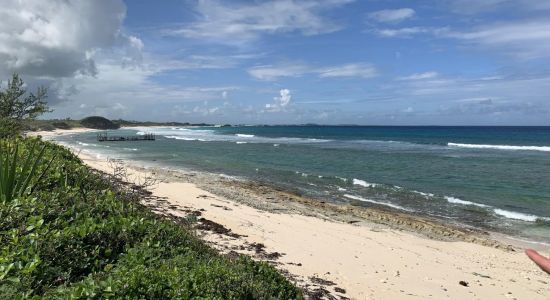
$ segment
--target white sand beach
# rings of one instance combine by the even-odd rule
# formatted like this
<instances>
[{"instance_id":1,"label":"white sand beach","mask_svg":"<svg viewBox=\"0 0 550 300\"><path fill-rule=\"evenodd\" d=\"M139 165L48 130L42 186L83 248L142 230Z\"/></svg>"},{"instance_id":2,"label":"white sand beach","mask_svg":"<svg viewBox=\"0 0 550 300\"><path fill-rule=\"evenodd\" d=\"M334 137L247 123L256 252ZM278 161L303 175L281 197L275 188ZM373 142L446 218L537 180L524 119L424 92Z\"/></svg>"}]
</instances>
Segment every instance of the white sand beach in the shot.
<instances>
[{"instance_id":1,"label":"white sand beach","mask_svg":"<svg viewBox=\"0 0 550 300\"><path fill-rule=\"evenodd\" d=\"M257 209L225 197L216 195L178 178L164 178L151 190L156 196L165 198L166 202L154 204L163 206L164 212L179 216L186 216L182 208L201 212L202 217L220 224L240 237L234 237L202 230L204 239L223 252L234 251L262 259L246 246L254 243L265 245L264 253L278 252L281 256L274 260L278 269L285 270L302 286L322 279L327 281L323 287L339 300L339 296L355 299L550 299L550 276L538 269L517 246L513 251L461 241L444 241L431 239L413 232L394 229L378 224L363 222L351 224L326 217L321 218L295 213L282 213ZM82 160L91 167L107 172L111 171L110 166L106 160L79 153ZM83 131L87 129L77 129L34 133L44 137ZM148 173L126 161L132 178L143 177Z\"/></svg>"}]
</instances>

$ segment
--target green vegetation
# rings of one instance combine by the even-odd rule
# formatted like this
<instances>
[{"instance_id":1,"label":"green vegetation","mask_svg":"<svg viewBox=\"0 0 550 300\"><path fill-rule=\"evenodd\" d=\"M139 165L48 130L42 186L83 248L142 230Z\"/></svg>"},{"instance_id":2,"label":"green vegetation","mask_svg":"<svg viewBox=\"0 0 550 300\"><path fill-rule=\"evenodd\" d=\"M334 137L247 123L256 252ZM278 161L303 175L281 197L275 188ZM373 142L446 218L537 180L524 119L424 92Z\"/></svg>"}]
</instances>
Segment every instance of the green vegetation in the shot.
<instances>
[{"instance_id":1,"label":"green vegetation","mask_svg":"<svg viewBox=\"0 0 550 300\"><path fill-rule=\"evenodd\" d=\"M3 140L0 144L0 203L6 203L10 202L14 199L26 196L26 193L33 191L35 185L31 185L31 180L35 177L37 167L40 163L45 150L45 144L38 153L35 153L36 142L32 144L28 153L25 157L19 157L19 143L13 144ZM52 157L47 166L38 177L38 181L42 178L55 157Z\"/></svg>"},{"instance_id":2,"label":"green vegetation","mask_svg":"<svg viewBox=\"0 0 550 300\"><path fill-rule=\"evenodd\" d=\"M103 117L97 116L91 116L81 120L80 122L84 127L96 129L101 129L105 130L110 129L116 129L120 128L120 125L116 124L109 120Z\"/></svg>"},{"instance_id":3,"label":"green vegetation","mask_svg":"<svg viewBox=\"0 0 550 300\"><path fill-rule=\"evenodd\" d=\"M302 299L301 292L268 264L256 262L247 257L230 258L219 254L194 235L192 225L180 220L164 218L154 214L138 203L139 195L126 190L110 176L91 170L66 148L35 139L2 140L0 175L4 193L4 181L16 191L9 196L2 197L0 205L0 299L49 298L178 299Z\"/></svg>"},{"instance_id":4,"label":"green vegetation","mask_svg":"<svg viewBox=\"0 0 550 300\"><path fill-rule=\"evenodd\" d=\"M30 120L25 121L23 125L23 130L30 131L41 131L39 130L51 131L57 129L66 129L87 127L92 128L97 128L91 126L96 126L93 121L90 125L82 122L88 118L80 120L68 119ZM201 123L196 124L176 122L161 122L139 121L131 121L119 119L109 121L120 127L125 126L166 126L173 127L196 126L212 126L211 124ZM230 126L229 124L224 126Z\"/></svg>"},{"instance_id":5,"label":"green vegetation","mask_svg":"<svg viewBox=\"0 0 550 300\"><path fill-rule=\"evenodd\" d=\"M18 135L20 131L24 129L24 123L33 120L38 116L50 110L45 101L47 92L45 88L41 87L38 88L36 94L32 93L27 93L23 80L17 74L13 74L12 79L7 81L7 86L4 90L0 90L0 138Z\"/></svg>"},{"instance_id":6,"label":"green vegetation","mask_svg":"<svg viewBox=\"0 0 550 300\"><path fill-rule=\"evenodd\" d=\"M128 189L118 178L88 168L66 148L34 138L18 138L21 130L50 130L56 128L88 127L102 129L115 129L121 126L101 117L89 117L82 120L36 120L36 117L49 110L45 102L46 90L39 87L37 94L27 94L22 80L15 74L5 90L0 92L0 299L78 299L82 298L145 299L303 299L300 291L268 264L254 261L247 257L225 257L206 245L194 235L193 225L184 220L167 218L156 215L140 204L140 199L145 193L136 192L136 185Z\"/></svg>"}]
</instances>

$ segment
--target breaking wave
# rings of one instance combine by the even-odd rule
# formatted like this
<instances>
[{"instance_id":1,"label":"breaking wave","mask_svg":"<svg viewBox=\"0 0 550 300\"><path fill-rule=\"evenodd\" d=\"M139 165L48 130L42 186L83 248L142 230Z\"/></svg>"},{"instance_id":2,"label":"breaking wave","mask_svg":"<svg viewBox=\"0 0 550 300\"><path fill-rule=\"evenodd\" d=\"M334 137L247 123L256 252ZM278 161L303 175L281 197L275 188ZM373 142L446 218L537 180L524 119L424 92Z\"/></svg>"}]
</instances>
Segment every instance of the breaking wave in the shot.
<instances>
[{"instance_id":1,"label":"breaking wave","mask_svg":"<svg viewBox=\"0 0 550 300\"><path fill-rule=\"evenodd\" d=\"M505 150L528 151L535 151L550 152L550 146L525 146L503 145L499 145L477 144L471 144L451 143L446 144L450 147L466 148L475 149L488 149Z\"/></svg>"}]
</instances>

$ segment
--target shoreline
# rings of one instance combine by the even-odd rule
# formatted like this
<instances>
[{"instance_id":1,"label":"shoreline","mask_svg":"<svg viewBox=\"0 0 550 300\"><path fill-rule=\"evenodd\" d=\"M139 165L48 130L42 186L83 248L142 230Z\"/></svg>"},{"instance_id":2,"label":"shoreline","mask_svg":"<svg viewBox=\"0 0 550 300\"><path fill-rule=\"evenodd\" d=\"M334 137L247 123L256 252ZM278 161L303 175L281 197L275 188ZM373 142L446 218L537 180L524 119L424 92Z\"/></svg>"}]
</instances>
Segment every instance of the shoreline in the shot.
<instances>
[{"instance_id":1,"label":"shoreline","mask_svg":"<svg viewBox=\"0 0 550 300\"><path fill-rule=\"evenodd\" d=\"M217 223L234 234L230 235L201 230L200 234L209 244L225 253L235 252L253 256L257 259L267 260L296 280L298 286L317 285L322 286L335 297L387 299L420 297L437 299L445 297L458 298L493 298L499 296L510 298L544 299L550 292L547 276L528 260L524 254L495 239L494 235L474 230L470 231L420 217L381 210L331 204L299 196L258 183L236 181L226 178L209 178L196 172L182 172L141 167L134 162L125 162L131 178L143 178L148 172L161 182L151 191L166 202L152 204L158 211L180 217L188 215L180 208L201 212L202 216ZM111 170L107 162L79 152L82 160L91 167L104 171ZM52 132L35 133L45 137L84 131L58 130ZM459 285L460 280L467 282L469 286Z\"/></svg>"}]
</instances>

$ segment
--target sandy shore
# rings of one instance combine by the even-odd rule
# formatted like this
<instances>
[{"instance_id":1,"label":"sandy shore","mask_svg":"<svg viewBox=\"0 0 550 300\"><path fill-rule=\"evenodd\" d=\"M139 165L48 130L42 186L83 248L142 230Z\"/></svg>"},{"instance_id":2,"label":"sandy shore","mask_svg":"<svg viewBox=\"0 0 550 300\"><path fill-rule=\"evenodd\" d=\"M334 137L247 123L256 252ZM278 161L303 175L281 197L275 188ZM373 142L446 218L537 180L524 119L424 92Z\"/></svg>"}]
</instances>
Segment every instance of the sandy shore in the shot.
<instances>
[{"instance_id":1,"label":"sandy shore","mask_svg":"<svg viewBox=\"0 0 550 300\"><path fill-rule=\"evenodd\" d=\"M223 230L198 230L204 239L225 253L241 253L272 262L277 268L285 271L300 286L309 286L309 290L321 287L331 293L325 297L360 299L550 299L550 277L537 268L518 247L510 247L481 232L470 232L419 218L387 212L317 203L285 192L220 177L216 179L203 177L193 172L182 173L147 169L127 163L131 180L138 181L152 175L161 181L151 190L161 200L145 204L162 213L185 217L191 213L219 224ZM106 161L80 153L81 160L92 167L107 172L112 172L112 166ZM48 138L77 130L36 133Z\"/></svg>"}]
</instances>

